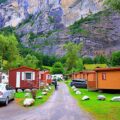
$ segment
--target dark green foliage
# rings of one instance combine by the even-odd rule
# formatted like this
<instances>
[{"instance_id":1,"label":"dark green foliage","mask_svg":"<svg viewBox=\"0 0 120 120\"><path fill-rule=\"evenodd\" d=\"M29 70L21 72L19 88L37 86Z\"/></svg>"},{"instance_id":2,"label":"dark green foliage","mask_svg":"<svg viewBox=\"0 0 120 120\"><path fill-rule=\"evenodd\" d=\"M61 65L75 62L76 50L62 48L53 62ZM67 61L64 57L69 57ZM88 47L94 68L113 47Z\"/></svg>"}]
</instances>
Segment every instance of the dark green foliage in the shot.
<instances>
[{"instance_id":1,"label":"dark green foliage","mask_svg":"<svg viewBox=\"0 0 120 120\"><path fill-rule=\"evenodd\" d=\"M5 27L0 29L0 34L9 35L14 34L14 28L12 27Z\"/></svg>"},{"instance_id":2,"label":"dark green foliage","mask_svg":"<svg viewBox=\"0 0 120 120\"><path fill-rule=\"evenodd\" d=\"M6 2L8 0L0 0L0 4Z\"/></svg>"},{"instance_id":3,"label":"dark green foliage","mask_svg":"<svg viewBox=\"0 0 120 120\"><path fill-rule=\"evenodd\" d=\"M105 11L101 11L95 14L91 14L86 17L87 18L82 18L74 23L74 24L69 27L70 31L70 34L80 34L84 36L88 36L90 33L90 32L82 27L82 25L88 23L86 24L91 23L92 23L100 21L100 19L102 16L106 16L109 15L110 11L109 13L109 10L103 10Z\"/></svg>"},{"instance_id":4,"label":"dark green foliage","mask_svg":"<svg viewBox=\"0 0 120 120\"><path fill-rule=\"evenodd\" d=\"M36 34L32 32L29 33L29 41L31 44L33 40L37 38L43 38L41 37L46 38L47 38L53 34L55 31L56 33L56 30L52 30L50 31L46 32L48 33ZM50 44L49 40L47 40L43 43L46 45L50 45Z\"/></svg>"},{"instance_id":5,"label":"dark green foliage","mask_svg":"<svg viewBox=\"0 0 120 120\"><path fill-rule=\"evenodd\" d=\"M107 57L102 55L99 55L94 58L94 63L97 64L107 64L108 62L108 61Z\"/></svg>"},{"instance_id":6,"label":"dark green foliage","mask_svg":"<svg viewBox=\"0 0 120 120\"><path fill-rule=\"evenodd\" d=\"M33 68L40 68L38 65L39 60L38 60L36 56L31 54L29 54L24 58L24 62L23 65L26 66Z\"/></svg>"},{"instance_id":7,"label":"dark green foliage","mask_svg":"<svg viewBox=\"0 0 120 120\"><path fill-rule=\"evenodd\" d=\"M27 48L23 46L23 45L19 43L19 45L20 55L23 56L24 59L28 54L33 55L39 60L37 64L38 66L36 67L41 68L43 63L42 64L43 59L43 55L41 53L33 51L31 48Z\"/></svg>"},{"instance_id":8,"label":"dark green foliage","mask_svg":"<svg viewBox=\"0 0 120 120\"><path fill-rule=\"evenodd\" d=\"M29 39L32 40L38 37L38 35L34 34L36 33L30 32L30 34Z\"/></svg>"},{"instance_id":9,"label":"dark green foliage","mask_svg":"<svg viewBox=\"0 0 120 120\"><path fill-rule=\"evenodd\" d=\"M44 55L43 56L43 65L48 66L52 66L55 62L59 61L59 58L53 55L52 56Z\"/></svg>"},{"instance_id":10,"label":"dark green foliage","mask_svg":"<svg viewBox=\"0 0 120 120\"><path fill-rule=\"evenodd\" d=\"M120 0L105 0L105 5L106 3L109 7L114 9L120 11Z\"/></svg>"},{"instance_id":11,"label":"dark green foliage","mask_svg":"<svg viewBox=\"0 0 120 120\"><path fill-rule=\"evenodd\" d=\"M72 42L68 42L70 43L64 45L64 49L66 50L66 59L67 57L66 62L66 68L69 72L70 71L73 69L78 68L78 61L81 56L81 52L83 44L79 43L80 44L76 44Z\"/></svg>"},{"instance_id":12,"label":"dark green foliage","mask_svg":"<svg viewBox=\"0 0 120 120\"><path fill-rule=\"evenodd\" d=\"M64 57L60 57L59 60L62 64L65 64L66 62L66 58L67 60L66 56L62 56Z\"/></svg>"},{"instance_id":13,"label":"dark green foliage","mask_svg":"<svg viewBox=\"0 0 120 120\"><path fill-rule=\"evenodd\" d=\"M111 60L111 64L114 66L120 66L120 51L115 51L117 52L113 52L112 55Z\"/></svg>"},{"instance_id":14,"label":"dark green foliage","mask_svg":"<svg viewBox=\"0 0 120 120\"><path fill-rule=\"evenodd\" d=\"M54 17L52 16L48 16L49 20L50 23L54 23Z\"/></svg>"},{"instance_id":15,"label":"dark green foliage","mask_svg":"<svg viewBox=\"0 0 120 120\"><path fill-rule=\"evenodd\" d=\"M62 63L60 62L56 62L53 66L52 73L55 74L63 74L64 73L64 69Z\"/></svg>"},{"instance_id":16,"label":"dark green foliage","mask_svg":"<svg viewBox=\"0 0 120 120\"><path fill-rule=\"evenodd\" d=\"M82 33L87 35L88 33L88 31L83 29L81 25L84 23L86 23L90 22L94 20L96 21L98 18L96 15L89 15L89 16L85 18L81 18L80 20L75 22L74 24L69 27L71 35L72 34Z\"/></svg>"},{"instance_id":17,"label":"dark green foliage","mask_svg":"<svg viewBox=\"0 0 120 120\"><path fill-rule=\"evenodd\" d=\"M83 64L94 64L94 60L92 58L88 57L84 57L83 60Z\"/></svg>"},{"instance_id":18,"label":"dark green foliage","mask_svg":"<svg viewBox=\"0 0 120 120\"><path fill-rule=\"evenodd\" d=\"M65 62L61 60L64 58L60 57L60 58L56 56L52 55L51 56L45 55L42 54L42 53L35 51L34 52L31 48L27 48L23 46L23 45L19 43L19 47L20 53L21 56L25 57L29 54L36 56L36 58L39 60L38 64L38 68L39 66L41 69L42 65L47 66L53 66L54 63L58 61L62 61L63 64Z\"/></svg>"},{"instance_id":19,"label":"dark green foliage","mask_svg":"<svg viewBox=\"0 0 120 120\"><path fill-rule=\"evenodd\" d=\"M16 61L19 56L19 51L17 47L18 46L18 42L14 34L8 35L0 34L0 53L1 61L1 65L5 71L5 69L8 69L12 67L12 63ZM4 65L4 60L6 62Z\"/></svg>"}]
</instances>

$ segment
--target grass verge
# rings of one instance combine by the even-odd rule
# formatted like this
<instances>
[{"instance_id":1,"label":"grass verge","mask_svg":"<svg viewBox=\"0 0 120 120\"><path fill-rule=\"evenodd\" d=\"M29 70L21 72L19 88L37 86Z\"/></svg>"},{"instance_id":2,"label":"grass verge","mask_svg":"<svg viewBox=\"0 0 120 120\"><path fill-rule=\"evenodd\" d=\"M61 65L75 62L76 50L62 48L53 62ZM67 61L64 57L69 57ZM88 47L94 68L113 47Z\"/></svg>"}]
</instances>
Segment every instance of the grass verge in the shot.
<instances>
[{"instance_id":1,"label":"grass verge","mask_svg":"<svg viewBox=\"0 0 120 120\"><path fill-rule=\"evenodd\" d=\"M33 105L29 107L36 107L45 103L46 101L47 103L47 101L53 93L54 92L54 88L52 85L51 89L52 88L48 93L47 95L42 95L42 90L38 90L37 93L36 97L37 96L43 96L43 98L41 99L35 99L35 101ZM15 101L20 105L23 106L23 102L26 97L25 96L25 92L20 92L22 93L16 93L15 97ZM32 96L31 95L31 97L32 97Z\"/></svg>"},{"instance_id":2,"label":"grass verge","mask_svg":"<svg viewBox=\"0 0 120 120\"><path fill-rule=\"evenodd\" d=\"M96 119L97 120L120 120L120 114L119 116L120 110L120 102L111 102L110 99L115 96L120 96L120 94L117 94L103 93L89 91L86 89L77 89L83 93L80 95L76 95L75 93L69 85L70 81L69 81L65 83L67 84L67 85L71 94L78 102L79 106L93 115ZM101 101L97 100L97 96L101 94L106 96L106 100L105 101ZM84 95L86 95L90 97L90 100L86 101L83 101L81 100Z\"/></svg>"}]
</instances>

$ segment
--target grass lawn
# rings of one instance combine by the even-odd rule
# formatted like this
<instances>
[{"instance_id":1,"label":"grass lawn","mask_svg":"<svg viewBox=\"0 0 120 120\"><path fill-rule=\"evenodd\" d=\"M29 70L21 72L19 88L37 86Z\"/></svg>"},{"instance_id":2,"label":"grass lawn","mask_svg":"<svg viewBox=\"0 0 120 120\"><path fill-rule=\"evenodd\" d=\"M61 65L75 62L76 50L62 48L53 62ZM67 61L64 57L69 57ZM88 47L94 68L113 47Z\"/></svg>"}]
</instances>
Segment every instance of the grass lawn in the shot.
<instances>
[{"instance_id":1,"label":"grass lawn","mask_svg":"<svg viewBox=\"0 0 120 120\"><path fill-rule=\"evenodd\" d=\"M37 92L37 96L43 96L43 98L41 99L36 99L34 105L33 105L29 107L34 107L44 104L49 98L53 93L54 89L52 85L51 89L52 88L48 93L47 95L42 95L41 92L42 94L42 90L38 90ZM16 93L15 98L16 102L20 105L23 106L23 102L25 98L25 92L21 92L23 93Z\"/></svg>"},{"instance_id":2,"label":"grass lawn","mask_svg":"<svg viewBox=\"0 0 120 120\"><path fill-rule=\"evenodd\" d=\"M77 89L83 93L80 95L76 95L74 91L73 91L69 85L70 81L69 81L65 83L68 85L71 95L77 100L80 107L89 112L98 120L120 120L120 102L111 102L110 99L115 96L120 96L120 94L117 94L103 93L89 91L86 89ZM97 96L101 94L106 96L106 100L105 101L101 101L97 100ZM90 100L86 101L82 101L81 98L85 95L86 95L90 97Z\"/></svg>"}]
</instances>

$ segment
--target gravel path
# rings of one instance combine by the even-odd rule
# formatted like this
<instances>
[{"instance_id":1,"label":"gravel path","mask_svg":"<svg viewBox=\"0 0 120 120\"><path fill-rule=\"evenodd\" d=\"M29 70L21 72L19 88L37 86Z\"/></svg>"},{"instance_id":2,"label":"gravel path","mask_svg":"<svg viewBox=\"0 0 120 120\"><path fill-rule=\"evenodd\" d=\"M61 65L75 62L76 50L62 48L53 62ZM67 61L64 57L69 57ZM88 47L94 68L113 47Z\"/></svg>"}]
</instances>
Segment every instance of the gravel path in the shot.
<instances>
[{"instance_id":1,"label":"gravel path","mask_svg":"<svg viewBox=\"0 0 120 120\"><path fill-rule=\"evenodd\" d=\"M58 90L54 92L54 93L51 97L46 104L43 105L36 108L28 109L21 107L14 102L12 102L6 107L0 107L0 120L93 120L93 118L85 112L79 108L77 104L75 99L72 98L67 87L64 83L59 83L59 85Z\"/></svg>"}]
</instances>

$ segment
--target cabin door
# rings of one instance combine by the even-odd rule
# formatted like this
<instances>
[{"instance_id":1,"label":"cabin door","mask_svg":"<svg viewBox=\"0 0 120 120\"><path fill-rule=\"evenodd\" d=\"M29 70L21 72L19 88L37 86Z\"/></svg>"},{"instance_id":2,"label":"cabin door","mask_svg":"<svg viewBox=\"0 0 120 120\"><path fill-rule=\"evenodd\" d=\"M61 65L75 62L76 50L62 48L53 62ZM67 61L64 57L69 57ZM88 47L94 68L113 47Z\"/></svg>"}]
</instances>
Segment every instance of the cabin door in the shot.
<instances>
[{"instance_id":1,"label":"cabin door","mask_svg":"<svg viewBox=\"0 0 120 120\"><path fill-rule=\"evenodd\" d=\"M16 88L19 88L20 86L20 72L17 72L16 75Z\"/></svg>"}]
</instances>

